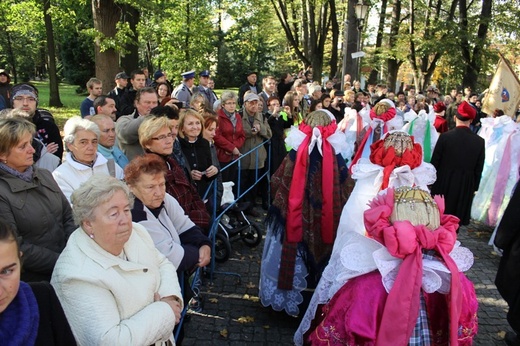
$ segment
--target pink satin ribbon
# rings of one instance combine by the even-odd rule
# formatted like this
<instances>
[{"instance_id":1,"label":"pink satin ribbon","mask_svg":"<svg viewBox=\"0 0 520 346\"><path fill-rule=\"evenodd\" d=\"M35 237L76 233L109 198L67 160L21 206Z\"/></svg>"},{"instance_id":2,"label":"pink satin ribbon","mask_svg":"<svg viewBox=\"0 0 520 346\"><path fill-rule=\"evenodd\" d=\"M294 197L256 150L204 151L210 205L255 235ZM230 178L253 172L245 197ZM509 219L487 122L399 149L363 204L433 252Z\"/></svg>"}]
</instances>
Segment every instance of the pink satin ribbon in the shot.
<instances>
[{"instance_id":1,"label":"pink satin ribbon","mask_svg":"<svg viewBox=\"0 0 520 346\"><path fill-rule=\"evenodd\" d=\"M375 346L400 345L407 345L412 334L418 315L423 270L422 259L422 249L434 249L440 254L451 274L450 307L450 345L457 345L458 335L458 324L462 303L462 296L460 280L457 266L449 255L455 243L459 219L451 215L444 215L444 201L436 195L435 200L438 206L441 217L439 229L432 231L421 225L414 226L408 221L397 221L392 224L389 219L393 209L394 201L393 189L388 189L387 194L376 197L370 204L370 209L364 212L365 225L370 236L384 245L392 256L403 259L399 272L386 302ZM406 326L401 328L396 326Z\"/></svg>"}]
</instances>

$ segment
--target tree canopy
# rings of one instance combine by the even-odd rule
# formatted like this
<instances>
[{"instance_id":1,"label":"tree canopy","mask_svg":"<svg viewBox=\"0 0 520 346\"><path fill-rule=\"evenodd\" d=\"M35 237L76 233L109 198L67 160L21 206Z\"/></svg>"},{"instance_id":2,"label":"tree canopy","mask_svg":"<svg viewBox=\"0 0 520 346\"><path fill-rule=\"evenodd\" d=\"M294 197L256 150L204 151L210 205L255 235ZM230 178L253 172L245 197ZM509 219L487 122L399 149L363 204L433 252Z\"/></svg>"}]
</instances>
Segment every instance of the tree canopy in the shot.
<instances>
[{"instance_id":1,"label":"tree canopy","mask_svg":"<svg viewBox=\"0 0 520 346\"><path fill-rule=\"evenodd\" d=\"M17 82L33 79L56 77L56 82L62 80L82 86L94 75L103 80L107 90L112 87L114 74L145 66L152 74L161 68L175 84L180 81L180 73L189 70L210 69L219 87L237 86L243 82L245 71L254 70L261 75L295 72L308 67L313 67L315 80L334 75L341 70L341 53L345 21L349 21L349 43L361 35L362 48L367 54L362 63L364 76L372 82L385 82L391 87L400 83L416 84L419 89L431 83L454 86L470 85L481 90L487 86L487 74L492 72L500 51L515 62L514 58L520 55L518 40L520 29L517 19L520 14L516 1L508 0L478 2L463 0L390 0L369 3L372 10L362 33L358 33L353 10L356 1L342 0L272 0L268 2L259 0L181 0L174 2L162 0L15 0L0 1L0 28L4 34L0 36L0 68L8 69ZM348 58L347 68L354 62Z\"/></svg>"}]
</instances>

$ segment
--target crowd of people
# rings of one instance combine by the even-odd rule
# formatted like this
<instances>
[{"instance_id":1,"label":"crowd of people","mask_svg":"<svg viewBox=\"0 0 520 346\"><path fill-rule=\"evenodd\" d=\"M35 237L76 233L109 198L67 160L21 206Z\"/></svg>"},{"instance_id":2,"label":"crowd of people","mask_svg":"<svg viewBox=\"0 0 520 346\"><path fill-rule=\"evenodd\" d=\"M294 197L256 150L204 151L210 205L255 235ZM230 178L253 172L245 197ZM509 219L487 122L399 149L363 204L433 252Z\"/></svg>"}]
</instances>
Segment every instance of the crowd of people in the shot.
<instances>
[{"instance_id":1,"label":"crowd of people","mask_svg":"<svg viewBox=\"0 0 520 346\"><path fill-rule=\"evenodd\" d=\"M496 131L496 124L513 124L507 134L517 133L513 115L487 115L481 112L477 93L455 89L443 96L434 85L421 92L410 86L396 92L383 85L367 85L365 89L347 74L341 82L331 79L320 86L309 69L299 75L265 76L258 84L258 73L250 70L238 93L226 89L218 97L209 71L194 71L182 73L182 83L174 87L160 69L150 78L145 69L115 75L116 87L104 96L102 81L93 77L86 83L88 93L76 116L66 120L62 136L50 113L38 107L38 88L28 83L10 86L8 73L0 72L0 146L0 288L0 340L21 340L11 344L109 344L166 345L175 343L173 334L185 305L197 306L197 295L188 288L191 274L210 263L212 214L220 205L224 182L233 181L251 216L260 217L265 210L267 231L262 258L259 290L260 304L303 319L294 337L295 344L333 344L339 340L362 345L470 344L478 331L476 295L472 284L463 273L474 263L471 253L456 241L459 226L469 224L474 195L493 173L493 163L487 163L491 137L497 144L503 132ZM511 259L507 232L512 229L511 212L501 205L505 224L497 230L497 242ZM506 291L507 298L516 308L519 292ZM518 320L515 308L507 315L514 329ZM513 156L512 139L503 141L507 155ZM512 271L505 264L499 280L505 282ZM518 176L520 159L506 167ZM501 190L501 196L515 191L511 183ZM24 314L32 319L12 328ZM256 179L267 171L271 179ZM510 334L509 341L515 344L517 337Z\"/></svg>"}]
</instances>

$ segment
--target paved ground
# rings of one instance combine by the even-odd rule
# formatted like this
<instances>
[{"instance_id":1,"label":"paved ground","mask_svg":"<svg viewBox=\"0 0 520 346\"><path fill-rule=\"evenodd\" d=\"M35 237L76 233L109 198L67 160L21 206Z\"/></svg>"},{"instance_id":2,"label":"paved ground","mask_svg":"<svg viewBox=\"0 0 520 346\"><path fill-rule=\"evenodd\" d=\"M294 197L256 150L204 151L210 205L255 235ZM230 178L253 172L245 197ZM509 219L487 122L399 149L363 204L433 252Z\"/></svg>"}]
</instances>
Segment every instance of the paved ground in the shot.
<instances>
[{"instance_id":1,"label":"paved ground","mask_svg":"<svg viewBox=\"0 0 520 346\"><path fill-rule=\"evenodd\" d=\"M299 323L297 319L261 306L258 300L258 280L263 242L256 248L250 249L240 240L232 244L233 256L226 262L217 266L216 270L241 274L241 281L234 276L215 273L212 282L206 278L202 287L204 306L202 313L190 313L185 332L185 339L181 345L291 345L293 334ZM479 331L474 346L505 345L503 339L505 332L511 330L505 318L507 306L498 293L494 284L494 279L500 258L487 243L491 232L489 228L482 225L472 224L466 228L462 229L459 238L462 244L473 251L475 258L475 264L467 274L475 285L479 301Z\"/></svg>"}]
</instances>

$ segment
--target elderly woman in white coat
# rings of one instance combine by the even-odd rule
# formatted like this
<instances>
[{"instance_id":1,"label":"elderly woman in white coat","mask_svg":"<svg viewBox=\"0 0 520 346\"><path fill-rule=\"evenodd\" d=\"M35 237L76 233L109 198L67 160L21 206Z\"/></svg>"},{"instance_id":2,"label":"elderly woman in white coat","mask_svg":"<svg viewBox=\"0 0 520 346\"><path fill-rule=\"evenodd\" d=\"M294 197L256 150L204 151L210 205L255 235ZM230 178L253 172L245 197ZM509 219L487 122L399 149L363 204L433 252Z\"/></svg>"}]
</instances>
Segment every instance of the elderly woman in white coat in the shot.
<instances>
[{"instance_id":1,"label":"elderly woman in white coat","mask_svg":"<svg viewBox=\"0 0 520 346\"><path fill-rule=\"evenodd\" d=\"M53 171L53 176L64 194L70 202L71 193L92 176L98 174L115 177L119 179L123 179L123 170L116 164L109 164L107 159L102 155L97 152L98 143L100 132L98 125L91 121L78 116L70 118L65 124L64 129L64 142L67 153L65 158L65 162Z\"/></svg>"},{"instance_id":2,"label":"elderly woman in white coat","mask_svg":"<svg viewBox=\"0 0 520 346\"><path fill-rule=\"evenodd\" d=\"M128 186L114 178L96 175L85 183L72 194L73 211L75 220L80 226L71 236L64 251L58 260L51 280L79 345L160 345L169 341L174 343L172 332L175 325L179 320L183 305L182 297L175 268L171 262L155 248L154 244L148 233L142 226L132 223L131 210L133 201Z\"/></svg>"}]
</instances>

